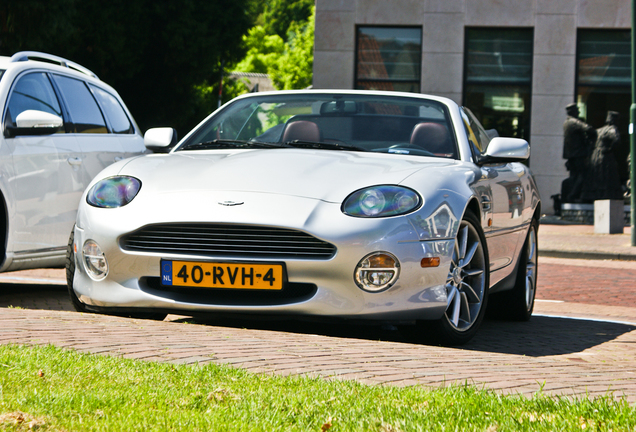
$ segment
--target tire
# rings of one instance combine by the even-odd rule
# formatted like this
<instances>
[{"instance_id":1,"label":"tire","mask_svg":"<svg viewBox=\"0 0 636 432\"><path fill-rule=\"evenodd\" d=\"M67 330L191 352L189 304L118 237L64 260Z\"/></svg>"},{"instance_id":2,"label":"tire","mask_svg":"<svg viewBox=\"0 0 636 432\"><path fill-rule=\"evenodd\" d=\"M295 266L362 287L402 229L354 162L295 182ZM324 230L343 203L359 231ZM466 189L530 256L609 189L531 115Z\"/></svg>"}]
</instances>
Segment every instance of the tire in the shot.
<instances>
[{"instance_id":1,"label":"tire","mask_svg":"<svg viewBox=\"0 0 636 432\"><path fill-rule=\"evenodd\" d=\"M73 306L77 312L82 312L91 313L91 311L87 309L85 304L80 301L73 288L75 268L74 238L74 231L75 227L73 227L68 241L66 255L66 277L69 296Z\"/></svg>"},{"instance_id":2,"label":"tire","mask_svg":"<svg viewBox=\"0 0 636 432\"><path fill-rule=\"evenodd\" d=\"M467 212L461 222L456 239L453 256L446 284L448 299L448 305L443 317L435 321L418 321L413 329L405 329L410 337L415 336L419 341L436 343L447 346L461 345L466 343L474 337L483 319L487 305L489 281L489 262L486 241L478 219L471 212Z\"/></svg>"},{"instance_id":3,"label":"tire","mask_svg":"<svg viewBox=\"0 0 636 432\"><path fill-rule=\"evenodd\" d=\"M537 257L538 253L538 230L539 224L537 220L533 218L520 255L518 268L514 288L508 291L500 293L493 297L495 307L492 314L496 317L514 321L527 321L531 318L534 306L536 294L538 265Z\"/></svg>"},{"instance_id":4,"label":"tire","mask_svg":"<svg viewBox=\"0 0 636 432\"><path fill-rule=\"evenodd\" d=\"M86 305L79 300L73 288L74 275L75 271L74 235L74 228L72 229L67 247L66 260L66 273L67 285L70 299L76 311L88 313L94 313L94 311L88 309ZM146 319L162 321L168 314L157 312L132 312L130 313L113 313L108 315L121 316L131 318Z\"/></svg>"}]
</instances>

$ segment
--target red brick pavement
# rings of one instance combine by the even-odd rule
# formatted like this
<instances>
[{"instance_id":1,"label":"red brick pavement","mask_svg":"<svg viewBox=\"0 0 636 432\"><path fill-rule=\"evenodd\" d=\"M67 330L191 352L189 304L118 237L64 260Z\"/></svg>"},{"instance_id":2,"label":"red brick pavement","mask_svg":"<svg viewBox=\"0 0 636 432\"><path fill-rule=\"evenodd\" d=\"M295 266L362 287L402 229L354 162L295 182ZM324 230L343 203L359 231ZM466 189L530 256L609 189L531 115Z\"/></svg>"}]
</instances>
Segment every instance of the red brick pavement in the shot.
<instances>
[{"instance_id":1,"label":"red brick pavement","mask_svg":"<svg viewBox=\"0 0 636 432\"><path fill-rule=\"evenodd\" d=\"M320 376L330 379L354 379L367 384L440 386L468 382L504 393L531 395L543 388L544 393L559 395L599 396L611 391L614 396L636 403L636 302L630 288L636 274L636 263L564 260L553 258L540 258L538 298L534 317L527 323L485 321L476 338L461 349L426 346L409 343L395 331L347 326L268 324L215 322L204 325L184 323L175 315L162 322L146 321L71 312L63 285L22 288L10 285L0 286L0 343L51 344L84 352L163 362L227 364L259 373ZM0 275L0 282L19 282L39 274L23 272L16 274ZM46 276L63 282L63 272L54 271ZM564 319L557 316L572 316L595 319ZM27 309L10 309L9 305L20 306ZM595 321L609 319L616 322Z\"/></svg>"},{"instance_id":2,"label":"red brick pavement","mask_svg":"<svg viewBox=\"0 0 636 432\"><path fill-rule=\"evenodd\" d=\"M568 259L540 258L537 294L538 299L552 300L608 306L631 307L636 307L636 263L629 263L610 261L566 260Z\"/></svg>"}]
</instances>

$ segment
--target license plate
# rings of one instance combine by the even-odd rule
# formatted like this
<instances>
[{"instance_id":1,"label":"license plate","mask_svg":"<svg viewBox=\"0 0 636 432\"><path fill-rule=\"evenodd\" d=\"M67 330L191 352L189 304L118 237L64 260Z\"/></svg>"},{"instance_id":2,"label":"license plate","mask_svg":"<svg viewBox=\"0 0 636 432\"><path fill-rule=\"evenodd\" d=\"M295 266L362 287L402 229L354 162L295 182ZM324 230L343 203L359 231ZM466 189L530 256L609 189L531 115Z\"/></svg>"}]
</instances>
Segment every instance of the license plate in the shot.
<instances>
[{"instance_id":1,"label":"license plate","mask_svg":"<svg viewBox=\"0 0 636 432\"><path fill-rule=\"evenodd\" d=\"M239 263L175 261L161 260L161 277L162 285L172 286L209 288L249 289L266 290L281 290L283 286L283 264L257 264Z\"/></svg>"}]
</instances>

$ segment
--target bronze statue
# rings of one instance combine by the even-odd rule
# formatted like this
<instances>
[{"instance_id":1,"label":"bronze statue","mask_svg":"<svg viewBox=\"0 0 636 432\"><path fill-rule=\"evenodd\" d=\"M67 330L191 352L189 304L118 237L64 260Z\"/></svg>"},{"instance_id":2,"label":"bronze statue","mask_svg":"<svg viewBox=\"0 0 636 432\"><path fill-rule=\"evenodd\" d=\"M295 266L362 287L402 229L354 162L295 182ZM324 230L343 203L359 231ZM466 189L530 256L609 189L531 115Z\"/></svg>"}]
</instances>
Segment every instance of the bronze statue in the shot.
<instances>
[{"instance_id":1,"label":"bronze statue","mask_svg":"<svg viewBox=\"0 0 636 432\"><path fill-rule=\"evenodd\" d=\"M566 106L567 117L563 125L564 135L563 158L567 160L566 167L569 172L569 178L565 179L562 184L561 198L562 202L569 203L581 202L581 194L587 173L587 162L596 139L596 132L592 126L579 119L579 110L577 104L573 103Z\"/></svg>"},{"instance_id":2,"label":"bronze statue","mask_svg":"<svg viewBox=\"0 0 636 432\"><path fill-rule=\"evenodd\" d=\"M615 158L614 151L620 143L620 136L617 125L619 117L619 113L614 111L608 111L605 125L597 130L597 138L593 152L590 159L589 168L589 174L582 190L581 199L586 202L592 202L596 200L610 199L615 200L623 200L623 194L618 169L618 164Z\"/></svg>"}]
</instances>

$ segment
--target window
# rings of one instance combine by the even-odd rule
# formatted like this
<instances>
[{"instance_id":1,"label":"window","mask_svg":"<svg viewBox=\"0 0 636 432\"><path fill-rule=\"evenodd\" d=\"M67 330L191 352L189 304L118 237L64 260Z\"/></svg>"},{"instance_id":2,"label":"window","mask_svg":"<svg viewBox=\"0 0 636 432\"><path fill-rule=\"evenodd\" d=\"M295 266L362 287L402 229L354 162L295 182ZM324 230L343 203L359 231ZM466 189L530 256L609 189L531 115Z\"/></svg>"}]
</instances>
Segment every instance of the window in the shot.
<instances>
[{"instance_id":1,"label":"window","mask_svg":"<svg viewBox=\"0 0 636 432\"><path fill-rule=\"evenodd\" d=\"M579 108L581 118L595 128L601 127L605 122L607 111L617 111L620 115L618 127L621 137L621 145L614 152L616 158L619 165L619 175L622 181L626 181L629 175L626 159L629 152L629 139L628 130L631 99L631 37L630 30L579 30L577 40L577 62L576 101Z\"/></svg>"},{"instance_id":2,"label":"window","mask_svg":"<svg viewBox=\"0 0 636 432\"><path fill-rule=\"evenodd\" d=\"M8 119L14 127L16 123L16 117L21 113L27 110L38 110L62 117L61 108L49 79L45 73L31 73L19 78L11 94L8 106Z\"/></svg>"},{"instance_id":3,"label":"window","mask_svg":"<svg viewBox=\"0 0 636 432\"><path fill-rule=\"evenodd\" d=\"M58 75L53 75L55 80L59 87L70 112L71 118L73 123L72 132L77 133L108 133L106 125L100 109L85 83L82 81Z\"/></svg>"},{"instance_id":4,"label":"window","mask_svg":"<svg viewBox=\"0 0 636 432\"><path fill-rule=\"evenodd\" d=\"M99 88L91 85L94 92L109 121L114 133L123 134L133 133L134 129L127 115L119 102L114 96Z\"/></svg>"},{"instance_id":5,"label":"window","mask_svg":"<svg viewBox=\"0 0 636 432\"><path fill-rule=\"evenodd\" d=\"M462 107L462 117L464 125L473 153L478 155L485 152L490 141L490 138L479 123L475 118L473 113L467 107Z\"/></svg>"},{"instance_id":6,"label":"window","mask_svg":"<svg viewBox=\"0 0 636 432\"><path fill-rule=\"evenodd\" d=\"M518 137L528 140L530 133L530 109L533 51L533 29L498 29L468 28L466 32L466 40L464 81L464 105L471 109L480 120L485 129L496 129L500 136Z\"/></svg>"},{"instance_id":7,"label":"window","mask_svg":"<svg viewBox=\"0 0 636 432\"><path fill-rule=\"evenodd\" d=\"M420 92L422 28L396 27L364 27L357 28L356 53L356 89Z\"/></svg>"}]
</instances>

